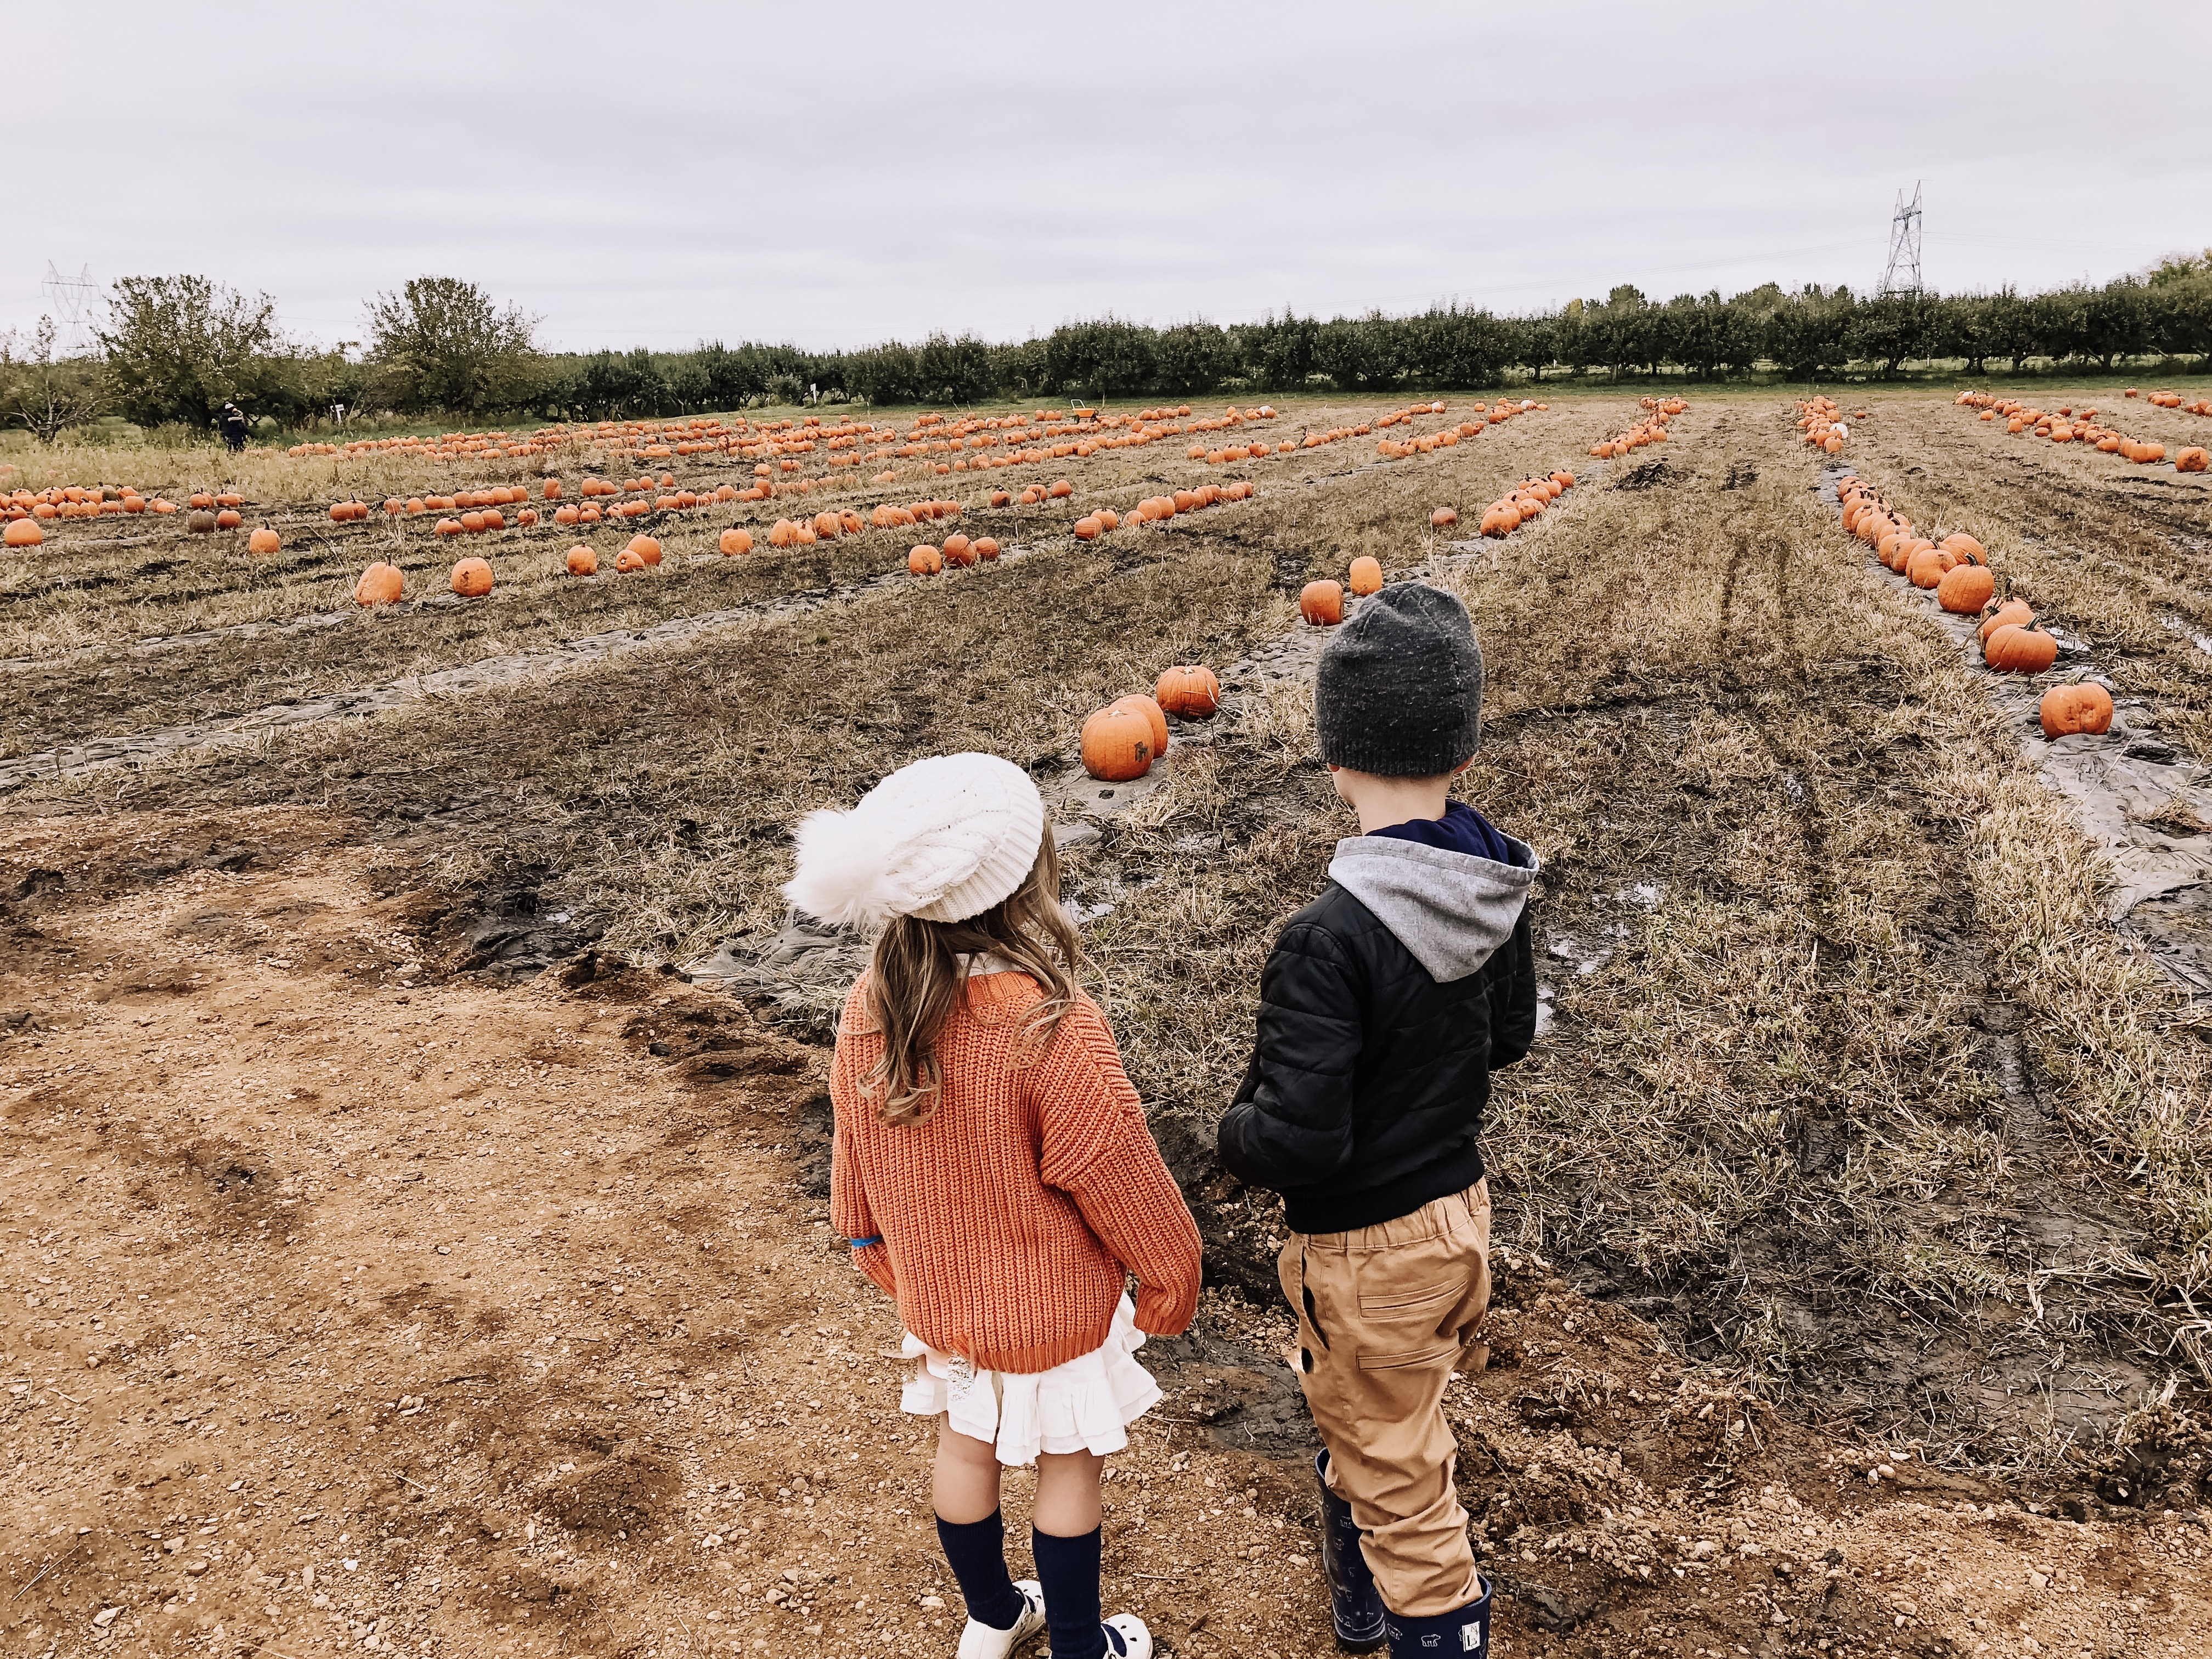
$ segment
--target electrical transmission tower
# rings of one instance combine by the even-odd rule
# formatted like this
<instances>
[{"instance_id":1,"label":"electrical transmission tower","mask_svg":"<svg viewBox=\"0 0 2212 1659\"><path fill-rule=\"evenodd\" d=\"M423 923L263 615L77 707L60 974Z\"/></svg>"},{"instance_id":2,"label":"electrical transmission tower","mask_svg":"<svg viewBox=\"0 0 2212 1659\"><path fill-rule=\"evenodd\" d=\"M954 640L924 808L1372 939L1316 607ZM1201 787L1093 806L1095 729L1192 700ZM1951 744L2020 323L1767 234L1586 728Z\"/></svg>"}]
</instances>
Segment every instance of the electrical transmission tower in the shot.
<instances>
[{"instance_id":1,"label":"electrical transmission tower","mask_svg":"<svg viewBox=\"0 0 2212 1659\"><path fill-rule=\"evenodd\" d=\"M1921 233L1922 229L1922 185L1917 180L1914 195L1908 204L1899 189L1893 215L1888 256L1879 292L1881 297L1898 295L1918 296L1922 291Z\"/></svg>"},{"instance_id":2,"label":"electrical transmission tower","mask_svg":"<svg viewBox=\"0 0 2212 1659\"><path fill-rule=\"evenodd\" d=\"M74 279L64 276L51 259L41 287L48 311L57 325L58 345L68 356L82 356L93 349L94 311L96 306L95 288L88 264Z\"/></svg>"}]
</instances>

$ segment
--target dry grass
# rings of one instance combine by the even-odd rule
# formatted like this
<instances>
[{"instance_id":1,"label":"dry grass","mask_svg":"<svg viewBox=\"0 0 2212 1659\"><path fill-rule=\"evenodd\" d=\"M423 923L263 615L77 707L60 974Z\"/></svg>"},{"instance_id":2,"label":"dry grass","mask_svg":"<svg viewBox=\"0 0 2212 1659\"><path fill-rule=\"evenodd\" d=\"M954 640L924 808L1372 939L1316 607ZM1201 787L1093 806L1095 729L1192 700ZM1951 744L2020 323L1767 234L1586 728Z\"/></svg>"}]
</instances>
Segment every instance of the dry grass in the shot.
<instances>
[{"instance_id":1,"label":"dry grass","mask_svg":"<svg viewBox=\"0 0 2212 1659\"><path fill-rule=\"evenodd\" d=\"M2201 1277L2208 1228L2204 1056L2179 998L2121 954L2098 918L2088 849L2036 783L1949 641L1887 589L1811 491L1814 470L1789 452L1780 415L1739 404L1691 418L1667 459L1677 482L1644 491L1600 489L1440 579L1467 598L1490 645L1492 734L1465 790L1544 855L1543 936L1575 953L1551 959L1559 1018L1526 1066L1502 1079L1489 1145L1513 1237L1567 1255L1629 1300L1827 1407L1869 1416L1908 1411L1963 1462L2025 1463L2119 1421L2130 1384L2176 1364L2145 1290ZM1158 874L1135 906L1097 926L1097 948L1143 1086L1175 1143L1202 1149L1243 1069L1258 969L1280 920L1318 890L1333 841L1352 827L1317 775L1298 776L1301 732L1282 697L1208 758L1202 789L1175 784L1156 828L1126 837L1121 863ZM2057 1398L2046 1419L2014 1403L2046 1365ZM1215 1234L1221 1253L1267 1226L1248 1210ZM1184 837L1226 829L1218 853L1176 853ZM1746 460L1766 477L1745 489L1720 486Z\"/></svg>"},{"instance_id":2,"label":"dry grass","mask_svg":"<svg viewBox=\"0 0 2212 1659\"><path fill-rule=\"evenodd\" d=\"M1440 558L1437 578L1468 600L1489 651L1488 739L1465 789L1546 860L1540 920L1558 1018L1527 1065L1503 1076L1489 1139L1505 1237L1571 1260L1578 1274L1784 1389L1880 1425L1915 1419L1960 1462L2021 1464L2118 1422L2133 1391L2165 1376L2174 1330L2154 1296L2205 1277L2207 1054L2179 1001L2120 952L2094 910L2098 878L2085 847L2031 775L1958 653L1839 532L1778 398L1696 398L1671 444L1610 468L1505 544ZM1261 465L1258 500L1084 548L1062 533L1075 512L1206 476L1172 444L1066 466L1076 499L1027 521L1032 557L945 581L878 590L496 694L295 732L252 755L185 755L145 775L40 783L30 796L58 805L313 801L393 834L410 815L457 894L524 885L604 921L623 949L670 959L776 925L793 819L924 752L981 745L1056 776L1084 712L1180 659L1227 664L1286 630L1296 585L1370 551L1395 570L1431 555L1430 508L1476 507L1526 473L1569 465L1629 417L1626 398L1577 400L1427 460L1379 466L1354 442ZM1259 969L1281 920L1318 890L1332 844L1352 826L1312 757L1310 688L1257 677L1235 691L1213 740L1176 755L1174 781L1072 860L1079 890L1115 908L1090 930L1097 975L1164 1143L1200 1200L1214 1267L1266 1295L1271 1213L1211 1166L1212 1124L1243 1067ZM889 538L776 559L681 564L697 530L668 532L672 569L648 586L578 587L522 559L495 605L389 617L149 669L133 658L53 677L31 736L77 721L138 722L191 677L232 699L424 665L872 573ZM1880 471L1914 409L1880 401L1859 467L1926 521L1956 512L2054 606L2075 604L2063 559L1972 453L1968 433L1944 479ZM2178 657L2148 649L2160 609L2201 603L2197 574L2154 552L2118 501L2106 504L2109 612L2166 708L2194 708ZM84 605L94 639L133 631L112 590Z\"/></svg>"}]
</instances>

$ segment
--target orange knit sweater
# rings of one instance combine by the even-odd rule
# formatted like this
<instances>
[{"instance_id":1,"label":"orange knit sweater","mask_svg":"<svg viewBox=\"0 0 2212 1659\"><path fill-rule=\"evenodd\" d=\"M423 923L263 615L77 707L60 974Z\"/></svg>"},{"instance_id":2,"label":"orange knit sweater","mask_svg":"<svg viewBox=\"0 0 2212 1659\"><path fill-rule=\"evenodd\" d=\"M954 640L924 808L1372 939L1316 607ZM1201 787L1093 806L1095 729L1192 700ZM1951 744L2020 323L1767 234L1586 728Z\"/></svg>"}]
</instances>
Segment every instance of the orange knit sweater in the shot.
<instances>
[{"instance_id":1,"label":"orange knit sweater","mask_svg":"<svg viewBox=\"0 0 2212 1659\"><path fill-rule=\"evenodd\" d=\"M1000 972L969 978L966 1009L956 1009L934 1042L944 1083L938 1110L920 1125L886 1126L858 1085L881 1054L882 1036L866 1015L866 975L849 994L838 1030L833 1073L832 1223L848 1238L881 1237L883 1243L854 1251L857 1266L894 1298L906 1328L939 1352L965 1357L979 1367L1023 1374L1048 1370L1103 1346L1128 1273L1139 1280L1135 1322L1148 1334L1176 1334L1191 1321L1200 1283L1200 1244L1194 1223L1152 1139L1103 1014L1080 993L1046 1047L1023 1057L1014 1052L1022 1018L1042 994L1025 973Z\"/></svg>"}]
</instances>

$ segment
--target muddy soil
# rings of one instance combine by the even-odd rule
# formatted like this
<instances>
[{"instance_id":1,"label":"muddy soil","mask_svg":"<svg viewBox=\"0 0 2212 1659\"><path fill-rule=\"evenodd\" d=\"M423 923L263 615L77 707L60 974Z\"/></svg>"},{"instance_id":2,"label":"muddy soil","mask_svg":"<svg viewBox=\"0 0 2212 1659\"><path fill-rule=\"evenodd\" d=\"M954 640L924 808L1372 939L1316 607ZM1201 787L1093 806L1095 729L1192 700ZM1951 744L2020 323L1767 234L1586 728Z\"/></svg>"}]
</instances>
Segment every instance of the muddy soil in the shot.
<instances>
[{"instance_id":1,"label":"muddy soil","mask_svg":"<svg viewBox=\"0 0 2212 1659\"><path fill-rule=\"evenodd\" d=\"M0 838L9 951L0 971L0 1157L9 1202L1 1231L1 1628L15 1652L865 1656L950 1650L960 1614L928 1522L928 1427L899 1414L890 1310L843 1260L810 1173L825 1055L755 1022L738 1003L585 951L526 985L499 986L471 963L416 856L329 815L277 811L12 822ZM1513 1655L2185 1654L2206 1626L2204 1446L2179 1423L2142 1438L2134 1463L2063 1492L2008 1492L1925 1468L1905 1444L1793 1424L1620 1310L1584 1302L1539 1257L1502 1253L1492 1369L1454 1387L1462 1489L1502 1596L1498 1646ZM1139 1428L1109 1487L1107 1594L1150 1620L1167 1654L1264 1656L1328 1651L1302 1407L1279 1354L1289 1329L1273 1309L1210 1293L1189 1336L1146 1350L1170 1396ZM1009 1536L1022 1539L1026 1480L1009 1481Z\"/></svg>"}]
</instances>

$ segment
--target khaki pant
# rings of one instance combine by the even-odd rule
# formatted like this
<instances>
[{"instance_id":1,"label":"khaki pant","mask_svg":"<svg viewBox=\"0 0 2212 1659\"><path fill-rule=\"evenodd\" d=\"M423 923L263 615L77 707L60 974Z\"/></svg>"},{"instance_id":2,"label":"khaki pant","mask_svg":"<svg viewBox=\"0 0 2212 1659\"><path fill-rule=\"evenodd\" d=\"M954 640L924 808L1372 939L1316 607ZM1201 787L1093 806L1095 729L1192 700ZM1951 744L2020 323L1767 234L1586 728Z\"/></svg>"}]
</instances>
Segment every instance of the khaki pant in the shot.
<instances>
[{"instance_id":1,"label":"khaki pant","mask_svg":"<svg viewBox=\"0 0 2212 1659\"><path fill-rule=\"evenodd\" d=\"M1349 1503L1385 1605L1401 1616L1432 1618L1478 1600L1481 1591L1468 1534L1468 1517L1454 1491L1455 1442L1443 1413L1443 1390L1453 1370L1482 1369L1488 1350L1476 1340L1489 1301L1489 1201L1486 1181L1387 1223L1341 1234L1291 1235L1279 1257L1279 1282L1299 1317L1299 1379L1328 1455L1329 1487Z\"/></svg>"}]
</instances>

